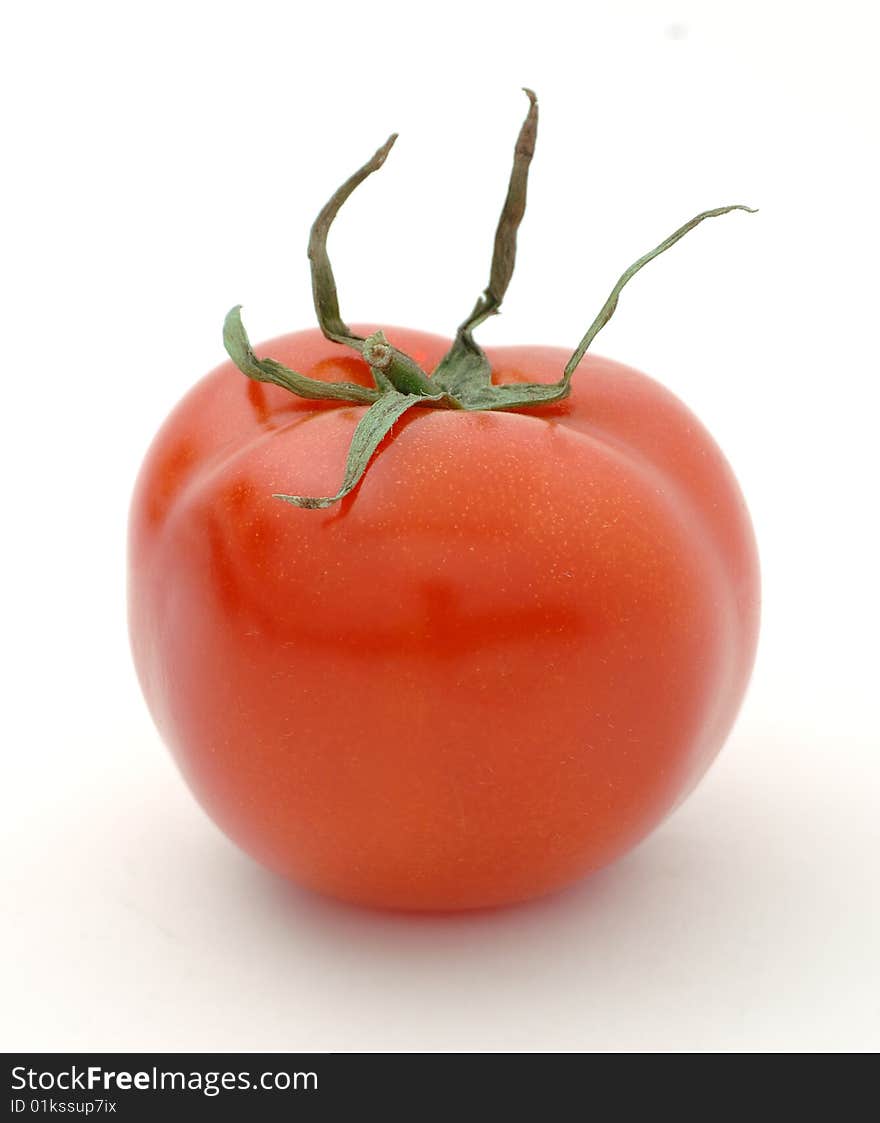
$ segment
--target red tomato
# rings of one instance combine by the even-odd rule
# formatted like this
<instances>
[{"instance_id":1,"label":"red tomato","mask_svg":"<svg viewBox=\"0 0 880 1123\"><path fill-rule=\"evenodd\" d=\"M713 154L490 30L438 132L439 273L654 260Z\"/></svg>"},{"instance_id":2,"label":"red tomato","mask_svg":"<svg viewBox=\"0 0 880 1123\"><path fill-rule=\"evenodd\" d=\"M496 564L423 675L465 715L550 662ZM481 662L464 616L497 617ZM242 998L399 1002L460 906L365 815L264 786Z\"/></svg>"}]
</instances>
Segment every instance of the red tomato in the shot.
<instances>
[{"instance_id":1,"label":"red tomato","mask_svg":"<svg viewBox=\"0 0 880 1123\"><path fill-rule=\"evenodd\" d=\"M759 569L747 512L732 473L709 434L674 396L637 371L588 354L566 400L549 408L511 413L412 408L396 425L354 493L326 510L302 510L272 498L273 493L333 495L362 407L301 400L273 385L249 382L229 361L201 381L172 413L148 453L135 493L130 527L130 623L136 665L152 714L198 799L225 832L260 862L316 890L365 904L408 909L462 909L516 902L565 885L622 855L656 826L699 779L730 730L752 666L758 625ZM285 336L258 350L314 378L370 384L368 365L315 330ZM488 349L495 382L556 382L569 356L565 350L513 347ZM430 371L451 341L394 329L390 340Z\"/></svg>"}]
</instances>

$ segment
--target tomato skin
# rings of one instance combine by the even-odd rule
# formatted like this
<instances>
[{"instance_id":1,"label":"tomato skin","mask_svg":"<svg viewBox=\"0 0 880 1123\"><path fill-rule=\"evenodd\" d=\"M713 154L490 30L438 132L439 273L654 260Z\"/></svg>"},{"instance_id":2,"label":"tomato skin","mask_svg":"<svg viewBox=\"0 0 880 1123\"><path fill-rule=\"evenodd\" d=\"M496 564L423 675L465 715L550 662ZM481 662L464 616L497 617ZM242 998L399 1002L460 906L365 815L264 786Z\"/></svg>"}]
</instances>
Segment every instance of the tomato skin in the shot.
<instances>
[{"instance_id":1,"label":"tomato skin","mask_svg":"<svg viewBox=\"0 0 880 1123\"><path fill-rule=\"evenodd\" d=\"M648 833L695 783L723 744L744 694L758 637L759 575L752 529L735 478L707 432L674 396L637 371L588 354L576 375L571 397L555 407L511 413L476 413L416 408L396 425L353 494L327 510L302 510L273 498L271 493L333 494L338 487L351 434L364 408L303 401L272 385L252 383L228 362L203 379L172 412L147 454L132 501L129 564L130 629L135 662L151 713L197 798L222 829L258 861L308 887L361 904L402 909L463 909L512 903L561 887L620 856ZM368 383L366 365L315 330L287 335L257 349L310 376ZM488 348L496 381L556 381L569 356L557 348ZM430 370L450 345L440 337L390 328L391 341Z\"/></svg>"}]
</instances>

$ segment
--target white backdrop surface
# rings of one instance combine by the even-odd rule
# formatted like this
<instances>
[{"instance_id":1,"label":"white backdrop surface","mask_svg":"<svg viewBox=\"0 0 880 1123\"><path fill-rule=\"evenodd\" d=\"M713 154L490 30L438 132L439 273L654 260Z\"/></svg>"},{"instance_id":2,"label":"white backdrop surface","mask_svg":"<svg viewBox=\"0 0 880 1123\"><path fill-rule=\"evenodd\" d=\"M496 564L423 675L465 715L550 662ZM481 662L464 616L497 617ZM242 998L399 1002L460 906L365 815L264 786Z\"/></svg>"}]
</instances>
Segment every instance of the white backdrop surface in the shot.
<instances>
[{"instance_id":1,"label":"white backdrop surface","mask_svg":"<svg viewBox=\"0 0 880 1123\"><path fill-rule=\"evenodd\" d=\"M19 5L7 20L0 84L6 106L1 283L4 314L4 634L2 1048L56 1050L865 1050L880 1047L880 888L877 539L878 287L876 8L868 3L696 2L413 4L162 3L124 4ZM681 396L708 425L733 463L751 507L762 555L765 607L761 649L749 697L728 747L694 796L627 859L571 891L522 908L457 917L409 918L353 910L289 888L242 857L197 809L151 725L130 667L124 617L124 526L133 477L154 430L191 382L222 359L219 328L226 309L243 301L254 340L312 323L305 241L311 219L330 191L394 128L402 136L385 170L359 192L335 230L333 252L346 316L450 332L484 284L492 233L528 84L539 92L543 117L518 265L504 314L485 326L483 341L575 344L623 267L698 210L738 201L761 209L707 223L632 283L595 349L645 370Z\"/></svg>"}]
</instances>

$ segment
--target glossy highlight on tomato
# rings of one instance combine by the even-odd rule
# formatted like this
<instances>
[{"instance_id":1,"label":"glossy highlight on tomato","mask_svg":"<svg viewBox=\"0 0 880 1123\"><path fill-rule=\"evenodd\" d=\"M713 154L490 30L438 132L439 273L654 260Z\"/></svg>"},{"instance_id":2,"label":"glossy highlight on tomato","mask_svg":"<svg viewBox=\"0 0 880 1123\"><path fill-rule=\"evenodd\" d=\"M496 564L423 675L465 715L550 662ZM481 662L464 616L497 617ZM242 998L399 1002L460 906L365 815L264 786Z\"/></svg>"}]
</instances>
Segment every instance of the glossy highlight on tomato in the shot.
<instances>
[{"instance_id":1,"label":"glossy highlight on tomato","mask_svg":"<svg viewBox=\"0 0 880 1123\"><path fill-rule=\"evenodd\" d=\"M405 909L466 909L522 901L570 883L622 855L654 828L701 777L729 732L750 675L758 628L759 579L755 543L743 499L728 464L701 424L676 398L642 373L588 354L566 399L537 411L468 412L415 406L393 426L356 490L326 510L299 509L272 497L279 493L332 495L363 406L303 400L274 385L249 381L228 361L201 381L174 410L149 449L134 495L130 528L130 625L135 662L151 713L198 800L224 831L259 862L315 890L366 905ZM317 380L372 384L368 364L313 329L288 335L257 349ZM493 383L555 382L569 355L551 347L488 348ZM451 341L409 330L386 329L392 343L432 371Z\"/></svg>"}]
</instances>

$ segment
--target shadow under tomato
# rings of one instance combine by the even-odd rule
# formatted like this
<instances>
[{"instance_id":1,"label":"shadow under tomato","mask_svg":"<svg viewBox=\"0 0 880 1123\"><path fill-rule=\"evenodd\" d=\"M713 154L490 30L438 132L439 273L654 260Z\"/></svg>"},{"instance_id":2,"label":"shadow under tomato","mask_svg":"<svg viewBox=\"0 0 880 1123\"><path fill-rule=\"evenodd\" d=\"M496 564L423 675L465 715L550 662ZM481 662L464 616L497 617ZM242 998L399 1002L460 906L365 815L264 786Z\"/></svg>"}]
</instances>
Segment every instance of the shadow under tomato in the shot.
<instances>
[{"instance_id":1,"label":"shadow under tomato","mask_svg":"<svg viewBox=\"0 0 880 1123\"><path fill-rule=\"evenodd\" d=\"M395 980L424 969L433 982L465 972L483 987L528 970L536 987L541 981L563 994L567 970L588 989L592 973L637 971L664 975L680 971L668 958L680 960L680 969L723 970L724 957L735 953L756 909L785 906L775 895L789 865L787 851L768 852L756 818L744 833L741 813L749 795L729 782L709 804L681 809L628 855L570 887L521 904L457 912L413 912L372 909L341 902L298 887L223 846L214 853L212 863L226 863L227 892L246 901L251 923L284 951L285 941L295 937L297 957L305 948L319 948L325 966L339 960L346 970L361 969Z\"/></svg>"},{"instance_id":2,"label":"shadow under tomato","mask_svg":"<svg viewBox=\"0 0 880 1123\"><path fill-rule=\"evenodd\" d=\"M640 905L649 903L642 889L663 879L657 867L669 865L668 845L652 852L650 847L640 846L615 864L593 873L575 884L526 901L501 906L458 910L412 910L373 907L349 903L299 886L242 856L235 874L252 904L257 904L269 925L279 924L321 940L323 946L337 942L347 947L354 936L364 953L384 947L408 948L420 956L418 948L429 949L437 942L480 941L481 934L490 939L504 933L526 936L539 931L544 939L552 930L578 932L582 940L584 923L602 915L619 917L628 913L630 921L638 926Z\"/></svg>"}]
</instances>

